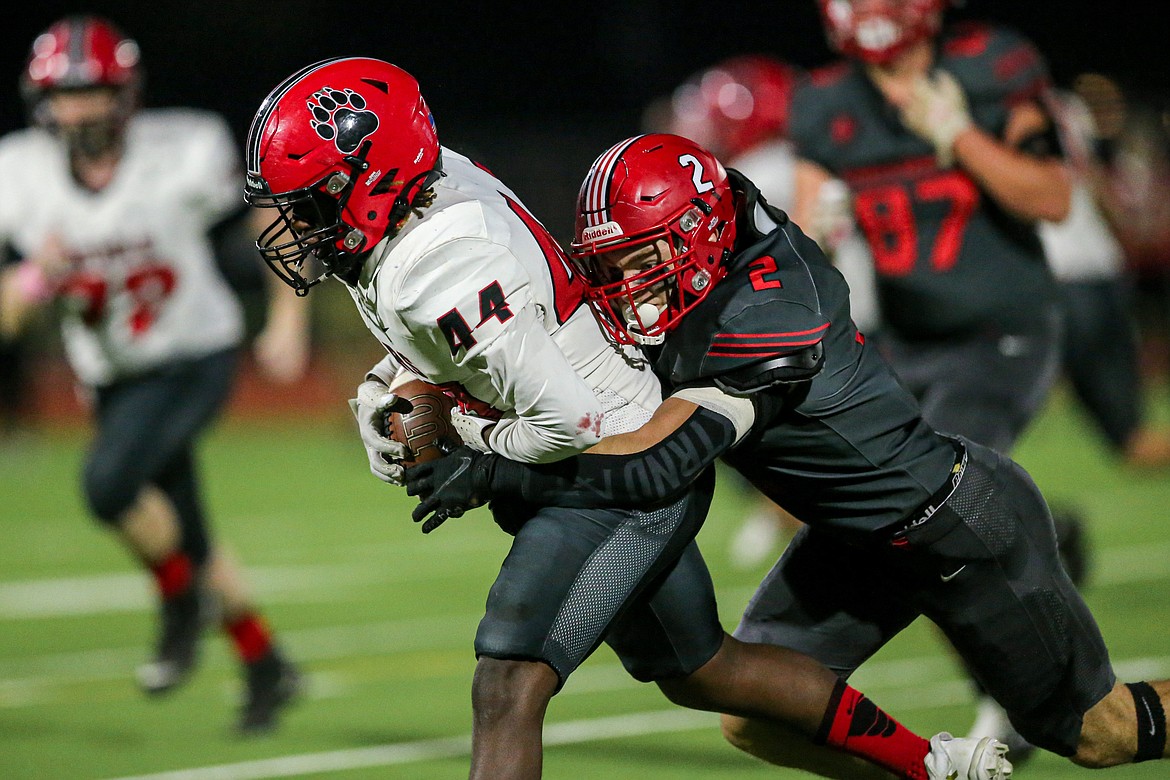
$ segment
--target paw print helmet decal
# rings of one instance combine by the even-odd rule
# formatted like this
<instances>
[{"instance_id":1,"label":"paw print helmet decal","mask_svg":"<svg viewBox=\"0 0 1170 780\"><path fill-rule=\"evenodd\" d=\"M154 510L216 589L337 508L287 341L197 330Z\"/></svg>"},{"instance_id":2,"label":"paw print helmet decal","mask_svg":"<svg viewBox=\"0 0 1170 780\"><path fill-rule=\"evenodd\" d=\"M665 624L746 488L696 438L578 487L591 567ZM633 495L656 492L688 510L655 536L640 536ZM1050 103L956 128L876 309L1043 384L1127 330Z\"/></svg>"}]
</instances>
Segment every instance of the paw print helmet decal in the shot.
<instances>
[{"instance_id":1,"label":"paw print helmet decal","mask_svg":"<svg viewBox=\"0 0 1170 780\"><path fill-rule=\"evenodd\" d=\"M344 154L352 154L360 148L362 142L377 130L379 123L376 113L366 110L366 100L351 89L337 90L327 87L313 95L308 104L308 109L312 115L310 125L322 139L334 141L338 151Z\"/></svg>"},{"instance_id":2,"label":"paw print helmet decal","mask_svg":"<svg viewBox=\"0 0 1170 780\"><path fill-rule=\"evenodd\" d=\"M254 118L247 139L245 200L253 206L276 209L279 214L257 240L257 247L272 270L301 295L330 274L352 283L368 253L385 237L394 235L412 208L422 204L430 187L442 175L439 146L434 121L414 78L396 65L372 58L342 58L318 62L290 76L265 98Z\"/></svg>"}]
</instances>

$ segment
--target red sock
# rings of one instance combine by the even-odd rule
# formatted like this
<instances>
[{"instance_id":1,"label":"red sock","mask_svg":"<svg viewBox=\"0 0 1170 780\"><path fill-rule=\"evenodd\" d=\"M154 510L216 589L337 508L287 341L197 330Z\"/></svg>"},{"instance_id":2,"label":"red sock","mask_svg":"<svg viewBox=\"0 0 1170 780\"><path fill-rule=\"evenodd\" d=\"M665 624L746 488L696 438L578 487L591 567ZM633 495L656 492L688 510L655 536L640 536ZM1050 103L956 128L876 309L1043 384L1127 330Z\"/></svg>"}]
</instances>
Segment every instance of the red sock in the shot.
<instances>
[{"instance_id":1,"label":"red sock","mask_svg":"<svg viewBox=\"0 0 1170 780\"><path fill-rule=\"evenodd\" d=\"M894 773L907 780L927 780L924 760L930 749L929 741L907 729L842 680L836 686L815 741L865 759Z\"/></svg>"},{"instance_id":2,"label":"red sock","mask_svg":"<svg viewBox=\"0 0 1170 780\"><path fill-rule=\"evenodd\" d=\"M190 558L183 551L177 551L160 561L149 566L155 578L160 593L163 599L169 599L184 592L191 586L194 575L194 567Z\"/></svg>"},{"instance_id":3,"label":"red sock","mask_svg":"<svg viewBox=\"0 0 1170 780\"><path fill-rule=\"evenodd\" d=\"M270 631L262 618L254 613L247 613L225 624L224 628L231 637L239 657L246 663L252 663L264 657L270 649L272 644L272 639Z\"/></svg>"}]
</instances>

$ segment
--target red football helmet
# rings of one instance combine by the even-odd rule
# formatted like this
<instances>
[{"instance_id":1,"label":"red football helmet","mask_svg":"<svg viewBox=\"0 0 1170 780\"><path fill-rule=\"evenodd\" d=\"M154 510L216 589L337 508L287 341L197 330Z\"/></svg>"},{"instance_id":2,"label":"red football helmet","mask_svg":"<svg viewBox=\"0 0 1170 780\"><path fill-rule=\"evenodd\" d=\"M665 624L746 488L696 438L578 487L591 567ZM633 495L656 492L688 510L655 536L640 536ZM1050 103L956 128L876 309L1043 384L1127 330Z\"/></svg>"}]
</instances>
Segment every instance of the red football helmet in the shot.
<instances>
[{"instance_id":1,"label":"red football helmet","mask_svg":"<svg viewBox=\"0 0 1170 780\"><path fill-rule=\"evenodd\" d=\"M694 75L676 89L671 99L669 132L692 139L721 158L729 160L774 137L783 136L787 133L790 100L796 77L795 69L779 60L765 55L747 55L728 59Z\"/></svg>"},{"instance_id":2,"label":"red football helmet","mask_svg":"<svg viewBox=\"0 0 1170 780\"><path fill-rule=\"evenodd\" d=\"M682 317L704 299L724 275L735 238L736 199L724 167L711 153L689 139L669 134L649 134L627 139L604 152L593 164L580 189L572 250L590 281L589 299L604 328L621 344L658 344L678 325ZM667 258L647 268L616 270L608 253L665 243Z\"/></svg>"},{"instance_id":3,"label":"red football helmet","mask_svg":"<svg viewBox=\"0 0 1170 780\"><path fill-rule=\"evenodd\" d=\"M56 132L67 131L67 140L90 152L101 151L118 142L126 122L137 106L141 89L140 51L137 44L109 21L96 15L66 17L56 22L34 40L20 83L21 91L34 122ZM57 90L81 90L107 87L118 92L115 113L107 121L76 128L57 128L44 102L45 95Z\"/></svg>"},{"instance_id":4,"label":"red football helmet","mask_svg":"<svg viewBox=\"0 0 1170 780\"><path fill-rule=\"evenodd\" d=\"M300 70L278 85L263 101L253 121L247 139L245 200L253 206L278 209L279 215L257 240L257 247L274 272L301 295L330 274L346 279L359 268L367 253L398 228L411 209L425 204L429 188L442 175L439 144L433 118L412 75L386 61L367 58L342 58L323 61Z\"/></svg>"},{"instance_id":5,"label":"red football helmet","mask_svg":"<svg viewBox=\"0 0 1170 780\"><path fill-rule=\"evenodd\" d=\"M949 0L818 0L830 44L845 55L876 65L886 64L916 42L935 35L941 27L943 13Z\"/></svg>"}]
</instances>

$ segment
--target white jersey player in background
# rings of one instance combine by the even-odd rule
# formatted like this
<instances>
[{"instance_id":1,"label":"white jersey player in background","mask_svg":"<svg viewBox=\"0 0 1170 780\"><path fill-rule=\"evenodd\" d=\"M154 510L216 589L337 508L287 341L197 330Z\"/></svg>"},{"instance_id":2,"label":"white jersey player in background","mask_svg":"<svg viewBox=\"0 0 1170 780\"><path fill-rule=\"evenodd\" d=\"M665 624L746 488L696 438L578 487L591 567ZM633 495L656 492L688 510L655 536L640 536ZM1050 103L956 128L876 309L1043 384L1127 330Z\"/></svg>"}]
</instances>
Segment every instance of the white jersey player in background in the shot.
<instances>
[{"instance_id":1,"label":"white jersey player in background","mask_svg":"<svg viewBox=\"0 0 1170 780\"><path fill-rule=\"evenodd\" d=\"M746 175L760 190L770 204L789 211L795 198L795 154L787 135L790 97L800 70L774 57L758 53L731 57L692 74L665 100L651 105L643 120L649 132L666 132L689 138L713 152L726 165ZM855 228L848 187L835 180L823 188L815 224L803 226L818 243L849 283L851 313L860 331L871 334L879 325L872 259L864 239ZM800 523L741 480L743 491L756 493L755 506L740 525L730 544L729 557L735 567L752 568L774 560L777 547L794 533Z\"/></svg>"},{"instance_id":2,"label":"white jersey player in background","mask_svg":"<svg viewBox=\"0 0 1170 780\"><path fill-rule=\"evenodd\" d=\"M1108 444L1126 465L1142 468L1170 467L1170 435L1148 424L1140 365L1140 345L1132 308L1132 292L1124 251L1098 199L1105 184L1096 144L1099 133L1091 110L1075 91L1055 90L1052 98L1073 180L1070 213L1062 223L1041 222L1039 230L1049 264L1061 288L1065 320L1063 368L1075 394Z\"/></svg>"},{"instance_id":3,"label":"white jersey player in background","mask_svg":"<svg viewBox=\"0 0 1170 780\"><path fill-rule=\"evenodd\" d=\"M584 281L557 243L505 185L472 160L439 145L433 119L414 78L389 62L355 56L310 64L278 85L261 104L248 135L246 199L278 214L257 244L273 271L303 295L329 275L346 285L366 325L389 352L372 370L351 403L374 475L401 486L406 447L384 436L385 413L404 407L393 391L399 381L416 376L449 389L465 411L452 415L464 443L532 464L562 460L597 445L604 436L639 429L661 403L660 383L637 352L610 342L583 301ZM833 703L836 674L787 649L739 642L722 631L709 574L693 541L709 506L714 476L710 469L681 499L642 509L571 509L492 503L494 521L516 538L491 589L475 641L471 777L478 780L540 777L542 764L542 725L547 704L571 673L605 640L636 679L656 682L673 702L711 711L755 712L815 734ZM942 778L953 761L973 763L971 744L939 740L934 757ZM695 391L693 402L704 403L704 391Z\"/></svg>"},{"instance_id":4,"label":"white jersey player in background","mask_svg":"<svg viewBox=\"0 0 1170 780\"><path fill-rule=\"evenodd\" d=\"M238 192L240 164L230 129L219 115L191 109L141 110L138 45L105 18L80 16L61 19L36 38L21 83L34 124L0 140L0 243L19 260L7 267L0 282L0 324L6 334L15 334L38 307L57 305L67 357L94 410L97 431L84 468L84 494L92 514L113 529L138 561L153 573L160 600L160 630L154 658L138 670L139 684L149 693L167 692L185 680L193 669L203 626L217 613L241 661L246 690L238 727L244 734L267 730L296 688L298 673L278 648L230 556L213 540L203 506L195 462L195 442L227 398L244 329L241 306L218 270L210 233L232 218L248 218ZM307 320L304 305L282 288L271 300L267 332L257 341L259 363L275 378L288 381L301 375L307 358Z\"/></svg>"}]
</instances>

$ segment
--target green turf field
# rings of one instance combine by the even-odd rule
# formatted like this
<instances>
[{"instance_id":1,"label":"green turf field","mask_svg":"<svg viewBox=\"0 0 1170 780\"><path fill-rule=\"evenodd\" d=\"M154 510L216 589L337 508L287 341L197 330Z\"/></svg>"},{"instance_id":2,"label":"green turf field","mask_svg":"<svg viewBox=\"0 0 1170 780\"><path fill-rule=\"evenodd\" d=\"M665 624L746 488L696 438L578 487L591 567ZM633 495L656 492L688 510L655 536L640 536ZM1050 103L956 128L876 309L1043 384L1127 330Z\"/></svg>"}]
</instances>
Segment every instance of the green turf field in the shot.
<instances>
[{"instance_id":1,"label":"green turf field","mask_svg":"<svg viewBox=\"0 0 1170 780\"><path fill-rule=\"evenodd\" d=\"M309 692L273 736L241 741L229 733L239 684L227 643L216 634L205 643L204 664L188 686L165 699L146 700L133 685L133 668L144 658L154 630L150 586L110 537L84 517L76 483L84 433L42 432L0 446L0 780L151 777L190 780L291 777L366 778L458 778L466 775L473 634L488 587L509 540L479 511L423 537L409 520L407 497L367 475L365 460L340 400L337 415L286 427L225 421L207 439L202 456L210 504L219 531L245 562L272 624L309 676ZM1016 453L1053 501L1078 504L1090 519L1097 566L1087 592L1120 671L1127 678L1170 677L1170 474L1136 477L1119 469L1059 396ZM714 716L674 708L652 687L629 680L605 647L578 672L552 704L547 721L546 778L704 778L795 777L747 758L722 742ZM967 686L930 628L916 623L857 674L853 682L908 725L926 734L946 728L961 733L973 710ZM711 517L700 537L719 589L722 617L729 628L765 569L737 572L727 563L727 545L743 507L732 482L724 480ZM1065 778L1090 774L1045 754L1018 771L1016 778ZM1108 771L1110 779L1170 777L1169 764Z\"/></svg>"}]
</instances>

